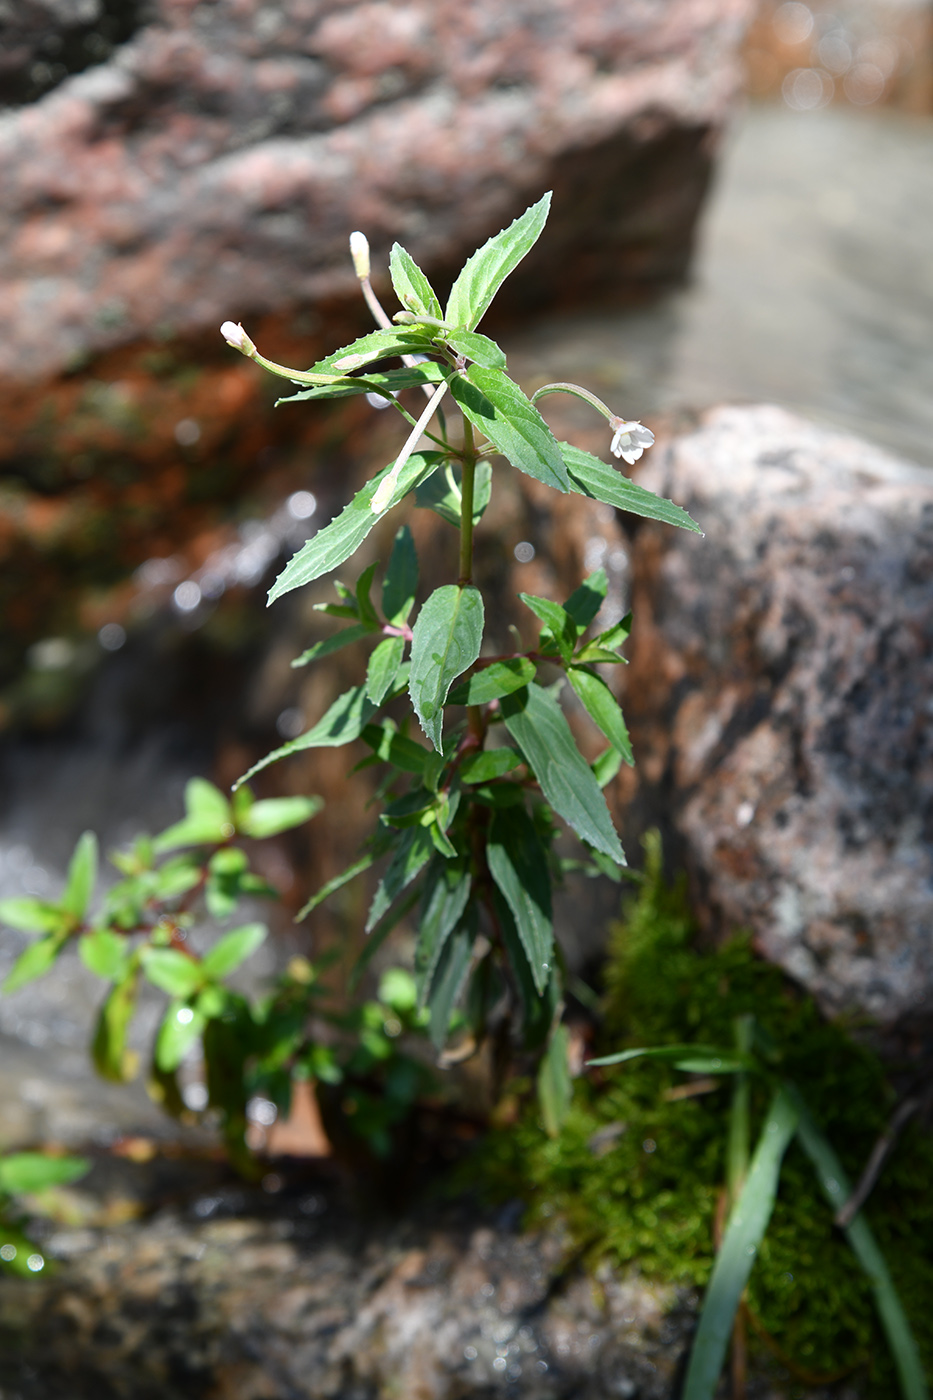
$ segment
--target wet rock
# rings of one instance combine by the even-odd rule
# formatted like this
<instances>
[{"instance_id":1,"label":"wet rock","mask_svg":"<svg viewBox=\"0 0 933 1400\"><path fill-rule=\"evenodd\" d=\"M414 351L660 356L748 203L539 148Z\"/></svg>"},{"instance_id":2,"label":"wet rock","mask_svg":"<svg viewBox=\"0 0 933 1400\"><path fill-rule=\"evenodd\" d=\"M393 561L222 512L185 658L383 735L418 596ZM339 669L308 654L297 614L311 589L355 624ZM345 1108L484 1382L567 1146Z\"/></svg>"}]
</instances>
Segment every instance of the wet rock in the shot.
<instances>
[{"instance_id":1,"label":"wet rock","mask_svg":"<svg viewBox=\"0 0 933 1400\"><path fill-rule=\"evenodd\" d=\"M20 380L59 370L84 354L153 335L217 327L221 320L355 293L346 247L348 230L364 227L381 255L396 236L432 268L449 268L550 185L557 193L551 229L516 295L531 304L654 287L683 274L713 152L736 87L735 53L751 0L675 0L615 8L599 1L461 5L452 0L339 5L323 0L291 0L273 7L251 0L233 7L153 0L150 21L94 68L67 77L38 101L7 113L0 124L0 181L4 190L0 271L0 374ZM75 18L65 4L56 6L64 30Z\"/></svg>"},{"instance_id":2,"label":"wet rock","mask_svg":"<svg viewBox=\"0 0 933 1400\"><path fill-rule=\"evenodd\" d=\"M257 1400L288 1395L296 1400L372 1400L387 1393L423 1400L457 1400L501 1394L545 1400L592 1400L606 1395L653 1400L669 1396L673 1374L692 1326L692 1306L669 1289L603 1270L595 1280L563 1267L564 1247L558 1237L516 1235L508 1224L462 1211L392 1222L362 1219L326 1189L305 1190L264 1209L253 1193L220 1188L197 1198L189 1211L165 1211L151 1221L102 1230L52 1230L44 1249L63 1263L56 1278L0 1281L0 1345L5 1387L36 1400L66 1393L75 1400L128 1393L146 1400L209 1396L214 1400Z\"/></svg>"},{"instance_id":3,"label":"wet rock","mask_svg":"<svg viewBox=\"0 0 933 1400\"><path fill-rule=\"evenodd\" d=\"M699 428L655 454L640 480L686 507L706 531L706 539L647 525L636 536L634 551L634 627L624 693L638 761L631 817L637 825L660 816L682 837L708 921L722 930L751 927L762 951L812 991L829 1011L863 1011L885 1022L929 1006L933 987L933 754L929 721L933 666L933 481L929 474L857 440L820 429L775 407L716 409Z\"/></svg>"}]
</instances>

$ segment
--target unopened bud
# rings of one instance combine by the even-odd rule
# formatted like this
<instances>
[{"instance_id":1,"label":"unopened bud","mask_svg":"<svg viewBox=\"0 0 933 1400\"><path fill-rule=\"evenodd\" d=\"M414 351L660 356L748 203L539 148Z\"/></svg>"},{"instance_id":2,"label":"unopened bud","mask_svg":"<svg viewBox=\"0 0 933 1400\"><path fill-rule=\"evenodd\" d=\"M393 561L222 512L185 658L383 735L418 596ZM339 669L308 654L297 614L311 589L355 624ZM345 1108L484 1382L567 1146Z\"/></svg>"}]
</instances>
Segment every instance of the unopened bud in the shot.
<instances>
[{"instance_id":1,"label":"unopened bud","mask_svg":"<svg viewBox=\"0 0 933 1400\"><path fill-rule=\"evenodd\" d=\"M229 345L250 356L255 353L255 345L240 324L227 321L221 325L221 333Z\"/></svg>"},{"instance_id":2,"label":"unopened bud","mask_svg":"<svg viewBox=\"0 0 933 1400\"><path fill-rule=\"evenodd\" d=\"M356 275L362 281L368 279L370 275L370 250L366 235L359 231L355 231L350 234L349 242Z\"/></svg>"}]
</instances>

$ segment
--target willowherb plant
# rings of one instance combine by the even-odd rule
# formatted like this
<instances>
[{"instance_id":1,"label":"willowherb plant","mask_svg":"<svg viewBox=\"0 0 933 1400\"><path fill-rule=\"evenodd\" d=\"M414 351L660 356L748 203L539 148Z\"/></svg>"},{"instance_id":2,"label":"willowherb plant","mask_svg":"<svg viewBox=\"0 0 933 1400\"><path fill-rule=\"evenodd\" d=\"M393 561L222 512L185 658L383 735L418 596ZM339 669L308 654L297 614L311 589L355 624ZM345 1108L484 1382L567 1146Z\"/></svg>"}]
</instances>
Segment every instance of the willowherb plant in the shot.
<instances>
[{"instance_id":1,"label":"willowherb plant","mask_svg":"<svg viewBox=\"0 0 933 1400\"><path fill-rule=\"evenodd\" d=\"M364 569L353 588L335 581L338 602L317 607L350 625L311 647L292 664L301 667L356 641L374 642L362 681L339 697L309 730L258 762L241 781L296 752L362 740L373 752L367 763L384 765L379 826L359 859L312 898L304 913L379 860L387 858L366 921L365 961L418 902L415 979L435 1047L445 1047L455 1014L464 1030L460 1050L466 1054L483 1040L494 1009L499 1025L518 1026L526 1049L545 1053L538 1079L545 1119L555 1132L569 1097L560 951L554 940L551 883L562 867L552 848L560 817L589 852L589 867L614 876L626 862L602 790L632 753L621 709L598 667L619 664L630 618L589 635L608 589L604 571L593 572L563 603L522 593L520 598L542 625L535 648L506 655L484 655L484 599L473 578L473 537L489 501L498 457L560 493L575 492L636 514L698 531L685 511L640 487L598 458L554 437L535 405L548 393L573 393L608 418L612 453L632 464L654 440L648 428L617 416L591 392L571 383L547 384L529 399L509 376L501 347L476 329L498 289L541 235L551 199L548 194L471 256L454 282L445 309L412 257L396 243L389 258L393 286L402 308L390 319L372 292L367 239L351 235L351 251L365 297L380 327L301 372L263 359L242 327L227 321L221 330L230 345L299 388L282 403L370 394L390 403L411 427L398 455L295 555L269 592L270 602L344 565L379 521L409 496L459 530L459 546L450 549L450 579L417 606L419 566L411 530L404 523L396 532L377 607L371 596L377 564ZM577 747L556 693L566 680L609 745L591 766ZM452 438L441 407L447 394L461 412L462 431ZM417 418L399 398L409 390L422 391L428 400ZM405 695L417 724L394 718ZM375 368L397 357L400 368Z\"/></svg>"}]
</instances>

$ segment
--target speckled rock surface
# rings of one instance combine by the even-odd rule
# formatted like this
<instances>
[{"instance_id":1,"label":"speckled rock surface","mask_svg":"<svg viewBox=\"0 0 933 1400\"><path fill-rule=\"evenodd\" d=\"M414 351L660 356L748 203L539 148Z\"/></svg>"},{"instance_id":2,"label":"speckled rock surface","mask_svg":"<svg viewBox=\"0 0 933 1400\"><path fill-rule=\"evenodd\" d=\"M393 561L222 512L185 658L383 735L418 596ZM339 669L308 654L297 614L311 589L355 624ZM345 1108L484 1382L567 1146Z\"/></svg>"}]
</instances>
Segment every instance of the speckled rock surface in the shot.
<instances>
[{"instance_id":1,"label":"speckled rock surface","mask_svg":"<svg viewBox=\"0 0 933 1400\"><path fill-rule=\"evenodd\" d=\"M751 927L763 952L811 990L829 1011L861 1010L885 1022L929 1008L933 997L933 746L930 736L930 696L933 691L933 485L931 475L854 439L820 429L777 408L718 408L694 431L655 454L639 479L685 506L706 531L706 539L647 526L637 534L634 555L634 617L625 690L642 785L631 810L642 818L666 814L682 838L706 915L716 928Z\"/></svg>"},{"instance_id":2,"label":"speckled rock surface","mask_svg":"<svg viewBox=\"0 0 933 1400\"><path fill-rule=\"evenodd\" d=\"M98 65L69 75L39 100L0 116L0 241L0 374L20 379L56 371L86 353L157 334L188 333L241 315L345 295L354 289L345 243L350 229L366 228L380 256L396 237L431 267L448 268L552 185L557 197L550 232L518 292L530 304L660 284L683 273L717 135L737 86L736 51L752 0L641 0L621 7L596 0L519 0L505 8L489 0L338 4L328 0L212 5L185 0L151 0L148 21Z\"/></svg>"},{"instance_id":3,"label":"speckled rock surface","mask_svg":"<svg viewBox=\"0 0 933 1400\"><path fill-rule=\"evenodd\" d=\"M108 1228L54 1229L42 1247L63 1262L55 1277L0 1281L0 1349L4 1394L24 1400L85 1400L129 1396L136 1400L370 1400L395 1394L410 1400L459 1400L500 1395L520 1400L663 1400L691 1329L695 1299L678 1299L674 1291L604 1273L594 1280L562 1267L564 1248L556 1236L522 1236L506 1220L480 1222L449 1211L430 1222L366 1222L318 1188L261 1205L262 1193L225 1189L196 1198L187 1211L165 1211L147 1223Z\"/></svg>"}]
</instances>

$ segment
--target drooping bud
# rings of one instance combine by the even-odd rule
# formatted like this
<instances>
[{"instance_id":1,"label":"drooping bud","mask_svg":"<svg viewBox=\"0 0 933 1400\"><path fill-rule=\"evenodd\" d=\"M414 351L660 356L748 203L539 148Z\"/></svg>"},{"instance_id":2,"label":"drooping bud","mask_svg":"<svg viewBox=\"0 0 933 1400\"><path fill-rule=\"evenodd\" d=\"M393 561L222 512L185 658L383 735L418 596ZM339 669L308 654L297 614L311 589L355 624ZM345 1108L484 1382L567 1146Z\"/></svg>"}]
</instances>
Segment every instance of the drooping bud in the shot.
<instances>
[{"instance_id":1,"label":"drooping bud","mask_svg":"<svg viewBox=\"0 0 933 1400\"><path fill-rule=\"evenodd\" d=\"M355 231L350 234L349 242L356 275L362 282L370 277L370 250L366 235L359 231Z\"/></svg>"},{"instance_id":2,"label":"drooping bud","mask_svg":"<svg viewBox=\"0 0 933 1400\"><path fill-rule=\"evenodd\" d=\"M221 325L221 333L229 345L247 356L255 355L255 345L240 324L227 321Z\"/></svg>"}]
</instances>

